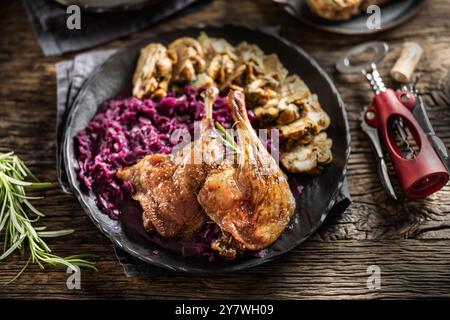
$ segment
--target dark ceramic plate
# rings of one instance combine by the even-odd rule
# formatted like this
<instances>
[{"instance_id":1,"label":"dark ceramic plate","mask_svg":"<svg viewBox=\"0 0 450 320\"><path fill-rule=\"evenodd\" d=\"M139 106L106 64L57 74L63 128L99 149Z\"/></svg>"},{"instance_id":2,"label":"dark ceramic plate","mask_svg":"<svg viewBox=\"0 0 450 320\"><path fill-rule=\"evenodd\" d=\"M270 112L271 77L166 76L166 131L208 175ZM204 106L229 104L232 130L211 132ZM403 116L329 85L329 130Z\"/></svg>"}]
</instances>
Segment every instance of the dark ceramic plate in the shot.
<instances>
[{"instance_id":1,"label":"dark ceramic plate","mask_svg":"<svg viewBox=\"0 0 450 320\"><path fill-rule=\"evenodd\" d=\"M350 151L350 137L346 113L340 97L330 78L314 60L300 48L280 37L274 32L250 29L246 27L228 25L219 27L213 26L191 27L154 35L118 51L96 70L80 92L68 116L63 149L68 178L74 193L85 211L104 234L111 239L114 244L141 260L157 266L173 270L191 272L209 272L237 270L252 267L268 261L294 248L304 241L320 226L327 215L335 205L344 181L347 162ZM120 94L131 95L131 81L140 48L151 42L159 42L166 44L177 38L184 36L198 36L201 31L205 31L211 36L225 38L234 45L244 40L257 44L267 53L276 53L289 71L300 75L314 93L318 93L321 103L332 119L332 123L327 132L334 141L333 148L334 160L322 174L312 179L296 176L290 177L291 189L296 197L298 210L293 220L293 226L282 235L268 250L268 254L262 258L249 256L229 262L224 261L210 262L201 258L183 257L181 252L160 247L143 236L140 231L141 222L139 218L122 222L112 220L98 209L95 202L95 195L83 193L76 173L78 168L74 150L74 137L78 132L86 127L101 103ZM154 250L160 251L159 255L152 254Z\"/></svg>"},{"instance_id":2,"label":"dark ceramic plate","mask_svg":"<svg viewBox=\"0 0 450 320\"><path fill-rule=\"evenodd\" d=\"M330 21L317 16L311 11L305 0L273 0L283 6L287 12L306 24L313 27L331 32L345 34L370 34L388 30L405 22L413 17L422 7L426 1L424 0L395 0L381 7L381 29L369 29L366 24L368 16L364 13L354 17L346 21Z\"/></svg>"}]
</instances>

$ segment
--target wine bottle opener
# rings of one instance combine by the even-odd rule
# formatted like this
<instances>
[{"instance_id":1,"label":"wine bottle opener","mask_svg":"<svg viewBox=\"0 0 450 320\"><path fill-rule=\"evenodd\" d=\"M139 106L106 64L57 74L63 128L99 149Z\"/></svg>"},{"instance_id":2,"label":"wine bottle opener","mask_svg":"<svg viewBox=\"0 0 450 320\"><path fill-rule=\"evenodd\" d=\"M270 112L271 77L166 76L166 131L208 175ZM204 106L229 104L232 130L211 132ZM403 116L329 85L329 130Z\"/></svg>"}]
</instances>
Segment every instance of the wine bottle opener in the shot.
<instances>
[{"instance_id":1,"label":"wine bottle opener","mask_svg":"<svg viewBox=\"0 0 450 320\"><path fill-rule=\"evenodd\" d=\"M400 184L406 197L412 199L419 199L424 198L441 189L449 181L449 173L442 157L447 153L444 145L444 151L435 150L436 146L442 149L442 144L429 141L430 135L426 134L420 123L425 123L431 127L430 122L424 111L423 102L415 90L411 90L405 87L395 91L386 87L377 69L377 65L389 50L388 44L376 41L362 44L353 48L340 60L336 64L337 70L343 73L350 73L361 72L370 84L375 96L371 104L363 110L361 117L361 126L363 130L369 137L377 155L379 176L385 189L393 198L398 199L389 176L381 142L382 140L399 179ZM372 59L355 65L351 64L351 58L372 50ZM420 114L423 119L417 120L414 114ZM429 132L429 128L424 128Z\"/></svg>"}]
</instances>

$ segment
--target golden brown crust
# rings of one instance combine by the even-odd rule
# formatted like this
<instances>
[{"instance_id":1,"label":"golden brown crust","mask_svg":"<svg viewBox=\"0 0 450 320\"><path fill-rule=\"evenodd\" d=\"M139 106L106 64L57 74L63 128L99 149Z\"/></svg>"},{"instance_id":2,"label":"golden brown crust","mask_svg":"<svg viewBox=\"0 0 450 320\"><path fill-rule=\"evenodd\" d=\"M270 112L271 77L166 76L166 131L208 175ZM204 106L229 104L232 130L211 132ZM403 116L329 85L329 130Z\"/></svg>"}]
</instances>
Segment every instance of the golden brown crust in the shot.
<instances>
[{"instance_id":1,"label":"golden brown crust","mask_svg":"<svg viewBox=\"0 0 450 320\"><path fill-rule=\"evenodd\" d=\"M246 250L260 250L272 244L284 231L295 211L295 202L286 177L267 150L261 143L249 122L246 111L243 92L233 92L228 93L228 103L237 125L240 147L237 164L232 166L227 164L212 171L208 176L198 195L199 202L210 219L219 225L222 230L232 235L235 240ZM226 254L233 254L233 250L227 250L223 246L225 242L222 241L214 244Z\"/></svg>"},{"instance_id":2,"label":"golden brown crust","mask_svg":"<svg viewBox=\"0 0 450 320\"><path fill-rule=\"evenodd\" d=\"M123 181L127 181L132 183L136 191L133 198L139 202L143 209L143 223L146 230L155 230L164 237L169 238L190 238L203 225L204 217L201 213L201 209L196 200L194 190L187 190L178 186L172 178L175 172L176 167L169 155L159 154L154 154L145 157L133 166L127 167L122 169L117 172L117 177Z\"/></svg>"}]
</instances>

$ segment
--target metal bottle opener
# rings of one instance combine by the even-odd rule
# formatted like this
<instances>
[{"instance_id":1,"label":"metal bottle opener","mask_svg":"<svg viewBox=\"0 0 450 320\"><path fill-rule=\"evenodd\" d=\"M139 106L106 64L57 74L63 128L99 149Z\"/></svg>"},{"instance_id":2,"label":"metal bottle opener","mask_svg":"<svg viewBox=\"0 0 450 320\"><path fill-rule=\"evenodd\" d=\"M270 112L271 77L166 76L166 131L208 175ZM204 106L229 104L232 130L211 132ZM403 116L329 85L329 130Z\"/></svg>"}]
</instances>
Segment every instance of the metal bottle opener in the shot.
<instances>
[{"instance_id":1,"label":"metal bottle opener","mask_svg":"<svg viewBox=\"0 0 450 320\"><path fill-rule=\"evenodd\" d=\"M361 116L361 126L363 130L369 137L377 155L379 176L386 191L395 199L397 198L389 176L381 142L383 142L399 179L402 188L407 198L414 199L424 198L441 189L449 180L448 168L444 164L448 158L448 154L441 140L435 136L428 118L426 114L422 100L415 90L404 88L395 91L386 87L375 65L382 59L389 49L388 45L384 42L375 41L362 44L353 48L340 60L336 64L337 70L343 73L350 73L361 72L370 84L375 95L372 104L365 109ZM351 58L368 51L372 51L373 56L370 61L365 61L357 65L352 65Z\"/></svg>"}]
</instances>

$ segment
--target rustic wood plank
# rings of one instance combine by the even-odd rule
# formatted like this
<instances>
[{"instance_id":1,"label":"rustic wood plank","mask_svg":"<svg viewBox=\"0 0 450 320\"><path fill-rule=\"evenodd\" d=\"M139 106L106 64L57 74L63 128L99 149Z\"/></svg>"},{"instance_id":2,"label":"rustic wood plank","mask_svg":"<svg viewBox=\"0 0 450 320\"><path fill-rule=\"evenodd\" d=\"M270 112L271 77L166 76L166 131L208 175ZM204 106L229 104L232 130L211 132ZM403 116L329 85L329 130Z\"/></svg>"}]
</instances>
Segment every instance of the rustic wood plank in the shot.
<instances>
[{"instance_id":1,"label":"rustic wood plank","mask_svg":"<svg viewBox=\"0 0 450 320\"><path fill-rule=\"evenodd\" d=\"M179 273L165 272L158 276L145 278L126 278L106 243L93 247L89 244L81 244L73 247L80 251L89 250L100 254L99 272L84 272L81 276L81 290L69 290L66 286L67 275L63 270L38 272L33 268L12 285L4 287L0 286L0 296L12 298L31 297L39 299L44 298L74 298L78 299L95 298L130 298L135 299L158 298L172 298L183 299L200 298L211 299L218 298L235 299L334 298L366 299L379 298L410 298L425 297L450 298L450 241L394 240L364 241L309 241L305 245L282 257L265 265L249 270L240 272L214 275L187 275ZM368 275L367 268L372 265L377 265L381 271L381 290L370 290L367 286ZM21 264L13 261L0 264L0 284L8 280L15 275ZM74 251L62 243L53 247L60 254L68 254Z\"/></svg>"},{"instance_id":2,"label":"rustic wood plank","mask_svg":"<svg viewBox=\"0 0 450 320\"><path fill-rule=\"evenodd\" d=\"M330 217L312 240L287 256L261 267L236 274L202 277L168 273L154 279L127 279L115 259L111 245L92 224L73 197L63 194L56 185L45 192L46 199L37 206L49 215L45 223L52 229L73 228L77 231L74 236L52 242L57 253L71 254L86 250L100 253L99 267L101 272L84 274L83 290L79 292L68 291L64 285L66 277L64 272L51 270L40 272L29 271L14 285L0 288L0 297L33 298L63 298L124 297L133 298L156 297L198 298L243 297L304 298L320 297L381 298L386 297L449 296L450 186L426 200L396 203L388 199L381 187L376 174L374 157L365 136L359 128L359 111L372 99L368 88L358 75L342 76L334 72L333 63L350 47L362 41L378 39L388 41L393 49L380 66L381 73L387 77L390 67L398 56L402 42L406 40L418 41L425 49L425 55L418 68L419 88L425 95L430 117L439 136L450 146L450 36L448 20L450 5L447 0L430 1L418 16L402 27L377 35L365 37L333 36L305 26L288 15L277 5L266 0L213 1L204 6L163 23L151 31L187 24L229 21L259 26L280 25L284 36L304 47L332 75L347 106L352 134L352 154L349 164L349 183L354 202L344 215ZM56 182L54 130L56 97L55 92L55 62L71 57L75 54L47 58L42 55L19 1L5 0L0 5L0 151L15 150L42 180ZM384 285L380 292L368 292L365 283L368 264L376 264L382 267ZM20 259L12 258L0 264L0 282L9 279L22 263ZM113 42L100 48L119 47L143 36L148 30Z\"/></svg>"}]
</instances>

